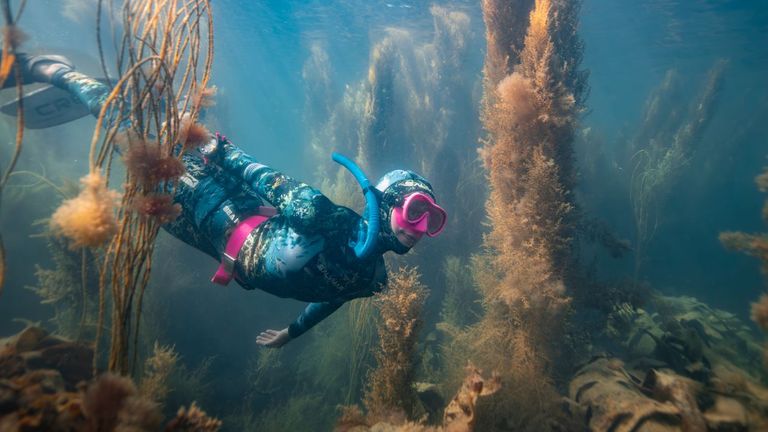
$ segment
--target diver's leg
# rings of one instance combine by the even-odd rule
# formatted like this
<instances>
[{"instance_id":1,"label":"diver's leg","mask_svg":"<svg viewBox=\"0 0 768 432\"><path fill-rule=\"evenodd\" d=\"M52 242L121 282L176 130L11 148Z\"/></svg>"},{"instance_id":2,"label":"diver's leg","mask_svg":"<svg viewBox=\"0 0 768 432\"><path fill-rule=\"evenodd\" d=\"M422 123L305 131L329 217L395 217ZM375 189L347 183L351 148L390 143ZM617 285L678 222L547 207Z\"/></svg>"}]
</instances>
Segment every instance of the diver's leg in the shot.
<instances>
[{"instance_id":1,"label":"diver's leg","mask_svg":"<svg viewBox=\"0 0 768 432\"><path fill-rule=\"evenodd\" d=\"M254 180L253 173L259 169L266 166L258 162L254 158L232 143L225 137L217 134L217 141L215 149L209 149L208 157L226 172L238 181L244 181L249 184Z\"/></svg>"},{"instance_id":2,"label":"diver's leg","mask_svg":"<svg viewBox=\"0 0 768 432\"><path fill-rule=\"evenodd\" d=\"M48 55L28 56L24 54L18 54L18 60L21 67L23 84L38 83L47 83L66 90L80 99L94 116L98 116L104 102L108 96L110 90L108 86L91 77L76 71L73 65L66 57L55 55ZM5 82L4 87L9 86L9 82ZM14 79L10 84L16 84Z\"/></svg>"},{"instance_id":3,"label":"diver's leg","mask_svg":"<svg viewBox=\"0 0 768 432\"><path fill-rule=\"evenodd\" d=\"M62 69L55 73L51 80L51 84L68 91L76 96L88 109L92 115L98 117L101 111L102 107L110 92L110 88L103 83L89 76L73 70L66 70Z\"/></svg>"},{"instance_id":4,"label":"diver's leg","mask_svg":"<svg viewBox=\"0 0 768 432\"><path fill-rule=\"evenodd\" d=\"M207 228L211 214L215 212L228 197L226 191L212 177L210 167L206 166L200 158L186 154L181 157L187 170L178 182L173 201L181 206L181 212L178 218L163 225L164 229L177 238L216 259L220 258L215 244L219 243L216 238L212 239Z\"/></svg>"},{"instance_id":5,"label":"diver's leg","mask_svg":"<svg viewBox=\"0 0 768 432\"><path fill-rule=\"evenodd\" d=\"M30 56L23 54L18 54L18 61L21 67L22 84L41 83L51 84L69 92L80 100L94 116L98 116L103 104L110 92L110 88L98 80L76 71L72 63L66 57L55 55L44 55ZM15 84L15 79L4 82L3 87L8 87Z\"/></svg>"},{"instance_id":6,"label":"diver's leg","mask_svg":"<svg viewBox=\"0 0 768 432\"><path fill-rule=\"evenodd\" d=\"M174 201L182 206L182 212L177 219L163 226L169 233L188 244L217 259L219 255L216 244L221 243L220 234L225 232L211 225L212 216L229 197L228 191L214 179L215 168L206 166L202 159L194 155L186 154L182 157L186 172L177 185ZM25 76L31 76L32 82L48 83L68 91L82 101L94 116L98 116L110 91L109 87L98 80L76 71L66 59L56 56L39 56L26 59L24 64Z\"/></svg>"}]
</instances>

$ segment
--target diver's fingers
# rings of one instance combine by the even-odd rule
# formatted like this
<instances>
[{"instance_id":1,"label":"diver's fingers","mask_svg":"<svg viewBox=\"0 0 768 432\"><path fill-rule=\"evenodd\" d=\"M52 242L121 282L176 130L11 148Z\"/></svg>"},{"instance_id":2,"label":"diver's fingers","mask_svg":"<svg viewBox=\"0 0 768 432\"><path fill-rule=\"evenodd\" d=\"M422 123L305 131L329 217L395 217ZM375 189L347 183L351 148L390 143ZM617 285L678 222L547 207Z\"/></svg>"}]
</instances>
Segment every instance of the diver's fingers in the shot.
<instances>
[{"instance_id":1,"label":"diver's fingers","mask_svg":"<svg viewBox=\"0 0 768 432\"><path fill-rule=\"evenodd\" d=\"M256 342L260 345L267 345L273 342L273 339L265 338L257 338Z\"/></svg>"},{"instance_id":2,"label":"diver's fingers","mask_svg":"<svg viewBox=\"0 0 768 432\"><path fill-rule=\"evenodd\" d=\"M263 332L273 337L278 337L280 334L280 332L276 330L272 330L270 329Z\"/></svg>"},{"instance_id":3,"label":"diver's fingers","mask_svg":"<svg viewBox=\"0 0 768 432\"><path fill-rule=\"evenodd\" d=\"M257 343L262 344L266 344L272 342L278 337L279 334L280 333L274 330L269 329L260 333L257 337Z\"/></svg>"},{"instance_id":4,"label":"diver's fingers","mask_svg":"<svg viewBox=\"0 0 768 432\"><path fill-rule=\"evenodd\" d=\"M257 340L261 340L270 341L275 339L276 337L276 336L264 333L263 333L258 336L257 335Z\"/></svg>"}]
</instances>

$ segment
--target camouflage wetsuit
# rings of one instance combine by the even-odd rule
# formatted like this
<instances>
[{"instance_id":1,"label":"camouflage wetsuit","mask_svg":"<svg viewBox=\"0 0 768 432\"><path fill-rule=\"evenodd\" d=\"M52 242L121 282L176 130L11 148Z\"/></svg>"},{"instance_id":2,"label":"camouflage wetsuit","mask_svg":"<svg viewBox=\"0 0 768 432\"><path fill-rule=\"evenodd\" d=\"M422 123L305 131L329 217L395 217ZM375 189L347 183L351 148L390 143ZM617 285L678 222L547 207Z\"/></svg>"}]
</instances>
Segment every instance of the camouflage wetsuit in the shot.
<instances>
[{"instance_id":1,"label":"camouflage wetsuit","mask_svg":"<svg viewBox=\"0 0 768 432\"><path fill-rule=\"evenodd\" d=\"M368 296L381 289L387 278L382 254L391 249L386 242L379 245L379 250L363 260L357 258L349 244L357 235L362 218L348 208L336 205L319 191L257 162L226 139L217 135L219 150L215 161L207 161L199 154L184 154L183 159L187 173L180 179L174 201L183 206L180 217L162 228L180 239L220 261L231 231L242 220L254 214L264 200L277 209L278 214L261 223L247 238L236 259L233 278L245 289L260 289L280 297L292 298L310 303L289 327L290 337L297 337L332 313L348 300ZM85 103L94 115L98 113L109 90L104 84L78 72L68 71L54 77L54 85L69 90Z\"/></svg>"}]
</instances>

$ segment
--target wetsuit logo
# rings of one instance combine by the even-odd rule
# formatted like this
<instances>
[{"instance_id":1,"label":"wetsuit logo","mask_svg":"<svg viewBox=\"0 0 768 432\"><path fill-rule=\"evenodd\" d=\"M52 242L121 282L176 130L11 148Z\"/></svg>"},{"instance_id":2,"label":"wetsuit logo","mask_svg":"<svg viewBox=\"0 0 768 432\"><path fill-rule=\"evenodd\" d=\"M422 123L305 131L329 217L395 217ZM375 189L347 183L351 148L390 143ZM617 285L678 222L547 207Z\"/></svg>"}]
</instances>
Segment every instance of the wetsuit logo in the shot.
<instances>
[{"instance_id":1,"label":"wetsuit logo","mask_svg":"<svg viewBox=\"0 0 768 432\"><path fill-rule=\"evenodd\" d=\"M190 188L195 188L199 182L199 180L194 177L189 173L186 173L179 179Z\"/></svg>"},{"instance_id":2,"label":"wetsuit logo","mask_svg":"<svg viewBox=\"0 0 768 432\"><path fill-rule=\"evenodd\" d=\"M318 261L316 267L321 273L324 279L338 291L343 291L345 288L336 278L331 275L326 266L322 263Z\"/></svg>"}]
</instances>

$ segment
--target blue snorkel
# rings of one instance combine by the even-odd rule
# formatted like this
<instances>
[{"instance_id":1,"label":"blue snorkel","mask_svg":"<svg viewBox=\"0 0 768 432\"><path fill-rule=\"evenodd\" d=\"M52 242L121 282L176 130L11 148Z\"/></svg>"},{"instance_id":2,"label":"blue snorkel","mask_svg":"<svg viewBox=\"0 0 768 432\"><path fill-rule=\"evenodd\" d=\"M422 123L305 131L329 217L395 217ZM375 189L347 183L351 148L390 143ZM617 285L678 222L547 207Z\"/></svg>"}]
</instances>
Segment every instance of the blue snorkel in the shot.
<instances>
[{"instance_id":1,"label":"blue snorkel","mask_svg":"<svg viewBox=\"0 0 768 432\"><path fill-rule=\"evenodd\" d=\"M378 199L374 188L363 172L356 163L344 156L334 152L332 155L332 159L346 168L352 173L361 187L366 199L367 225L367 230L366 232L361 224L358 240L354 246L355 253L358 258L363 259L367 257L373 250L376 244L380 224ZM359 240L364 238L364 242Z\"/></svg>"}]
</instances>

